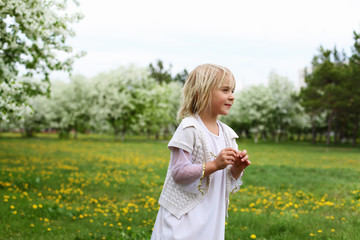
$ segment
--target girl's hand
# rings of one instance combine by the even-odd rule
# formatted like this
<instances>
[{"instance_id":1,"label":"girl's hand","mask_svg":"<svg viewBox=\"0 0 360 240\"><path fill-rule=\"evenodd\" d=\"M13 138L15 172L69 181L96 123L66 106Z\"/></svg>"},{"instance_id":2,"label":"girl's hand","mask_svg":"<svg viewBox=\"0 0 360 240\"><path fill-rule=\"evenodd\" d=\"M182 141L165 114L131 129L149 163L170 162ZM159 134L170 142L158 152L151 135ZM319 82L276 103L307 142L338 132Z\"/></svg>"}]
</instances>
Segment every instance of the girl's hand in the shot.
<instances>
[{"instance_id":1,"label":"girl's hand","mask_svg":"<svg viewBox=\"0 0 360 240\"><path fill-rule=\"evenodd\" d=\"M245 151L239 151L237 152L237 156L234 163L233 168L241 168L242 170L244 169L252 163L249 160L249 156L247 154L247 150L243 150Z\"/></svg>"},{"instance_id":2,"label":"girl's hand","mask_svg":"<svg viewBox=\"0 0 360 240\"><path fill-rule=\"evenodd\" d=\"M237 179L239 177L241 173L245 168L251 164L249 157L246 150L242 151L237 151L237 154L233 165L231 169L231 170L233 177Z\"/></svg>"},{"instance_id":3,"label":"girl's hand","mask_svg":"<svg viewBox=\"0 0 360 240\"><path fill-rule=\"evenodd\" d=\"M229 164L233 165L236 159L238 154L236 150L232 148L226 148L222 150L213 162L214 162L217 170L220 170L226 168Z\"/></svg>"},{"instance_id":4,"label":"girl's hand","mask_svg":"<svg viewBox=\"0 0 360 240\"><path fill-rule=\"evenodd\" d=\"M205 177L217 171L225 168L229 165L233 165L235 161L236 157L238 153L235 149L229 148L224 148L214 160L206 163L205 171L204 175Z\"/></svg>"}]
</instances>

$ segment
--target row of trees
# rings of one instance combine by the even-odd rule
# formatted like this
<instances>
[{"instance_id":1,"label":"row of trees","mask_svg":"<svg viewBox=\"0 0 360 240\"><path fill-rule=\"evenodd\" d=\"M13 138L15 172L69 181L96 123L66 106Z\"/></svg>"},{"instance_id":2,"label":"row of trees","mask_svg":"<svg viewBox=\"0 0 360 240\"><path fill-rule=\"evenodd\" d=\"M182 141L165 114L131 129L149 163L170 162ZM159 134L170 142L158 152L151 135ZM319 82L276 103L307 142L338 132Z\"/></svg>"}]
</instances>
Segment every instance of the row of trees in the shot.
<instances>
[{"instance_id":1,"label":"row of trees","mask_svg":"<svg viewBox=\"0 0 360 240\"><path fill-rule=\"evenodd\" d=\"M286 78L272 72L269 77L268 85L255 85L245 88L240 91L235 93L235 102L228 116L223 119L239 133L243 133L248 137L253 137L255 142L258 142L259 138L265 139L271 139L277 142L284 138L287 138L288 134L296 132L300 138L301 133L305 133L309 125L308 117L299 103L296 98L297 92L292 82Z\"/></svg>"},{"instance_id":2,"label":"row of trees","mask_svg":"<svg viewBox=\"0 0 360 240\"><path fill-rule=\"evenodd\" d=\"M72 78L70 82L57 81L52 84L50 98L39 96L31 98L30 102L33 107L33 113L27 113L20 119L14 117L8 124L3 123L2 128L23 128L27 136L31 136L34 131L51 130L58 130L60 137L67 137L71 131L78 132L90 131L95 132L114 132L117 138L124 138L125 134L130 131L142 134L158 134L162 131L166 133L173 126L180 98L181 83L174 81L160 83L150 76L149 69L137 67L133 66L122 67L106 73L102 73L90 79L79 75Z\"/></svg>"},{"instance_id":3,"label":"row of trees","mask_svg":"<svg viewBox=\"0 0 360 240\"><path fill-rule=\"evenodd\" d=\"M97 75L93 78L86 78L80 75L72 77L70 82L55 81L52 85L50 97L40 96L30 98L30 102L33 107L33 114L27 113L20 119L13 117L10 122L1 124L1 129L22 129L27 136L31 136L34 131L55 130L59 132L60 137L68 137L70 131L79 132L112 132L119 138L124 139L126 133L130 132L138 134L154 135L158 138L161 133L166 136L177 126L176 117L183 80L179 81L176 77L171 77L169 81L161 81L150 76L163 76L169 73L171 69L158 68L140 68L132 65ZM234 104L228 116L221 118L239 133L258 142L260 138L264 140L270 139L276 142L287 139L290 135L299 140L306 134L316 131L320 135L328 131L327 112L308 112L303 95L303 91L309 91L310 87L305 87L299 92L291 81L284 77L272 72L267 85L253 85L236 92ZM346 125L341 128L344 132L338 138L343 140L353 138L354 144L358 134L350 135L351 125ZM349 109L348 115L356 113L353 109ZM351 124L352 118L343 118ZM159 60L157 66L163 64Z\"/></svg>"},{"instance_id":4,"label":"row of trees","mask_svg":"<svg viewBox=\"0 0 360 240\"><path fill-rule=\"evenodd\" d=\"M334 132L334 139L335 143L342 140L344 137L351 138L354 145L358 135L360 120L360 34L354 32L354 38L355 42L352 51L352 56L348 58L344 53L340 55L336 48L332 50L325 49L321 47L318 55L314 56L310 72L305 71L305 77L306 87L301 89L299 97L300 102L310 117L313 139L315 139L318 132L317 129L322 126L317 119L321 114L326 120L325 127L326 125L327 144L330 144L330 135Z\"/></svg>"},{"instance_id":5,"label":"row of trees","mask_svg":"<svg viewBox=\"0 0 360 240\"><path fill-rule=\"evenodd\" d=\"M333 138L335 143L351 139L354 146L359 135L360 115L360 33L353 32L355 42L352 48L352 55L348 58L345 53L339 54L336 47L331 51L320 46L318 54L314 56L310 68L305 69L305 86L296 92L294 86L285 78L274 73L270 74L268 86L252 86L237 93L237 100L234 105L234 109L225 120L238 131L242 131L247 135L253 135L256 143L261 135L265 139L271 138L276 142L282 137L286 138L289 133L300 139L302 133L311 133L313 143L325 134L327 145Z\"/></svg>"},{"instance_id":6,"label":"row of trees","mask_svg":"<svg viewBox=\"0 0 360 240\"><path fill-rule=\"evenodd\" d=\"M10 121L1 123L0 128L4 130L17 129L22 129L27 136L31 136L34 131L55 130L59 132L60 137L68 137L70 131L79 132L113 132L119 138L124 139L126 133L130 132L138 134L155 135L159 137L160 133L166 135L177 126L176 117L182 85L186 76L186 70L172 78L171 73L171 68L165 69L162 62L158 61L155 66L144 68L133 66L121 67L115 70L97 75L93 78L89 78L79 75L72 77L70 82L55 81L52 85L49 97L43 96L30 97L29 101L33 108L33 112L25 112L20 119L15 115L10 114ZM337 85L327 86L323 83L313 87L320 70L325 74L324 65L328 66L330 62L325 62L315 66L318 62L314 61L313 71L305 76L307 86L298 91L288 79L273 72L269 76L268 85L253 85L235 93L236 99L230 114L222 119L231 126L239 133L249 138L253 137L256 143L261 139L271 139L276 142L282 139L288 139L289 134L301 140L302 134L312 133L314 143L317 136L326 133L329 139L330 133L334 133L334 140L338 141L352 138L354 145L358 136L359 111L359 88L357 75L352 75L358 69L343 61L339 64L330 61L333 73L325 76L336 78L333 76L344 76L349 77L337 81ZM339 127L332 131L329 126L329 117L332 113L336 121L341 121ZM320 54L330 53L320 48ZM313 58L317 59L323 55L318 55ZM334 107L334 112L330 111L330 107ZM333 101L327 103L328 98ZM325 91L337 91L329 93ZM316 93L314 96L308 93Z\"/></svg>"},{"instance_id":7,"label":"row of trees","mask_svg":"<svg viewBox=\"0 0 360 240\"><path fill-rule=\"evenodd\" d=\"M175 117L179 102L180 88L188 74L186 70L172 77L171 66L167 69L161 61L144 68L132 66L124 67L102 74L90 79L80 76L72 77L70 83L56 82L50 85L49 73L55 70L67 71L71 72L74 60L84 53L73 53L72 48L67 43L68 38L75 35L70 26L83 18L80 13L67 14L66 9L67 0L30 1L12 0L0 1L0 129L24 129L28 136L35 130L55 129L63 136L67 136L71 130L83 132L87 130L98 132L110 130L123 138L127 131L149 134L166 133L176 125ZM237 93L237 100L230 115L223 119L239 132L244 132L248 137L253 136L256 142L261 137L265 139L271 138L277 141L291 133L300 136L305 132L311 132L313 141L320 135L326 133L328 145L332 132L336 142L351 138L354 145L359 134L360 114L360 33L354 32L354 44L350 58L336 50L330 50L320 47L319 53L313 58L312 65L304 74L306 86L295 92L294 85L283 77L271 72L268 86L251 86Z\"/></svg>"}]
</instances>

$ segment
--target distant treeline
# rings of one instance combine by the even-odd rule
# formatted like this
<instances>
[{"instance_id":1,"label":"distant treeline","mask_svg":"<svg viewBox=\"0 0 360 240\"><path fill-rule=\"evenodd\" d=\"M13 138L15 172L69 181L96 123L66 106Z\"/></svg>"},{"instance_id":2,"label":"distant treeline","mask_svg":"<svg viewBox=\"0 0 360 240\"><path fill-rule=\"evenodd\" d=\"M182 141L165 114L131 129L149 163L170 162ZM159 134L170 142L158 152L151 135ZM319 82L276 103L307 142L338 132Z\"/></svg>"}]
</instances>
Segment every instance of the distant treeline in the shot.
<instances>
[{"instance_id":1,"label":"distant treeline","mask_svg":"<svg viewBox=\"0 0 360 240\"><path fill-rule=\"evenodd\" d=\"M8 122L1 122L1 130L10 130L21 129L25 135L32 136L33 132L48 130L56 130L60 137L68 137L70 131L81 132L91 131L96 133L111 132L123 139L127 133L153 135L157 138L161 135L168 136L177 126L176 117L182 86L188 74L187 70L172 76L171 71L171 65L166 69L162 61L158 60L155 64L151 64L146 68L131 66L124 66L112 71L100 74L91 79L81 76L73 76L69 82L53 81L49 97L37 96L29 99L34 113L24 112L20 119L15 117ZM320 47L318 54L314 56L311 66L304 70L305 85L300 90L295 88L292 82L274 72L270 73L267 86L263 85L256 85L247 87L235 93L236 100L229 114L221 119L235 129L242 137L253 138L256 143L260 140L272 140L276 142L287 139L300 140L311 134L313 143L325 137L328 145L333 138L334 143L351 141L354 146L359 136L360 112L360 59L359 34L354 32L355 43L352 49L352 56L348 57L343 53L339 54L336 48L329 50Z\"/></svg>"}]
</instances>

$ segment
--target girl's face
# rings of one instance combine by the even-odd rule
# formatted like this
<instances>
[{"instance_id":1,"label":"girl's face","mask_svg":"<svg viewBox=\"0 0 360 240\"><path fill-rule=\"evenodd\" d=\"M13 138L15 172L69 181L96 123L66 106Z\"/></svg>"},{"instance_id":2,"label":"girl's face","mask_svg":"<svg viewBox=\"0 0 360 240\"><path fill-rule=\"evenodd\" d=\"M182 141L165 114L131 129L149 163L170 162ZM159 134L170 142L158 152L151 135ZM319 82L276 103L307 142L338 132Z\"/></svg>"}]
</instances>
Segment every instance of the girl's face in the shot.
<instances>
[{"instance_id":1,"label":"girl's face","mask_svg":"<svg viewBox=\"0 0 360 240\"><path fill-rule=\"evenodd\" d=\"M228 115L230 109L235 99L233 93L234 90L232 82L228 77L218 89L213 89L211 92L211 101L210 110L213 115Z\"/></svg>"}]
</instances>

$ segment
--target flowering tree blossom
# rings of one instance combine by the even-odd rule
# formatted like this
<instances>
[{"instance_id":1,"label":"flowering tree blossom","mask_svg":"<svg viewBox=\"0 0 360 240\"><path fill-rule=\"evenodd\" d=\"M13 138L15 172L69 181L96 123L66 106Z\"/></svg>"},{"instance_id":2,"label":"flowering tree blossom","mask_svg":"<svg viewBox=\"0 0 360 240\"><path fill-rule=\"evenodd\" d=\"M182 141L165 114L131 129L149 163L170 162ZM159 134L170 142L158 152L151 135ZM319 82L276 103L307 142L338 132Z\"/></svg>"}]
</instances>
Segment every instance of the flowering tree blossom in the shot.
<instances>
[{"instance_id":1,"label":"flowering tree blossom","mask_svg":"<svg viewBox=\"0 0 360 240\"><path fill-rule=\"evenodd\" d=\"M123 66L115 70L97 75L93 80L95 90L97 93L97 98L93 106L92 116L98 119L94 121L96 122L102 123L104 118L111 126L117 138L121 134L122 141L123 140L127 131L131 130L138 121L141 114L146 106L145 102L150 100L144 97L148 95L147 91L151 90L156 84L155 80L149 77L148 69L132 65L124 67Z\"/></svg>"},{"instance_id":2,"label":"flowering tree blossom","mask_svg":"<svg viewBox=\"0 0 360 240\"><path fill-rule=\"evenodd\" d=\"M53 71L71 71L74 59L81 56L84 53L72 54L72 48L67 44L66 40L70 37L74 36L74 32L68 25L79 21L83 16L78 13L69 14L65 12L67 4L67 0L60 1L56 0L2 0L0 3L0 121L8 121L9 113L19 117L32 110L27 101L28 97L47 94L50 88L49 79L49 74ZM63 56L61 60L59 55Z\"/></svg>"}]
</instances>

